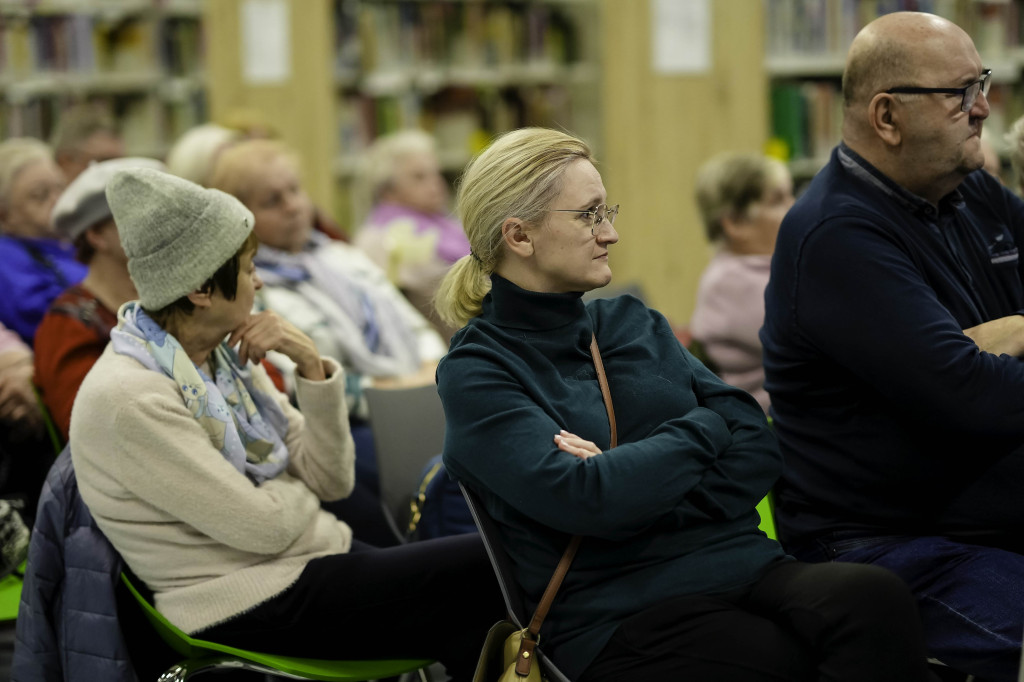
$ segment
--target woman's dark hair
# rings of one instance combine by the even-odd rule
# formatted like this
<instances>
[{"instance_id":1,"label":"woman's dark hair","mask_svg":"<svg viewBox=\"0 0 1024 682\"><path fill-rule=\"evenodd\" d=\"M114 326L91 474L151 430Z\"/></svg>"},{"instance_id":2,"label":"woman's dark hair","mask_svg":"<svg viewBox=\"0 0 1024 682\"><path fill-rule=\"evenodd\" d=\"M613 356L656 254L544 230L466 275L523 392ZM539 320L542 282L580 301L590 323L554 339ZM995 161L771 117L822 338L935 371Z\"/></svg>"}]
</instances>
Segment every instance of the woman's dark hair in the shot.
<instances>
[{"instance_id":1,"label":"woman's dark hair","mask_svg":"<svg viewBox=\"0 0 1024 682\"><path fill-rule=\"evenodd\" d=\"M218 268L216 272L199 287L197 291L210 294L219 291L227 300L234 300L237 294L237 287L242 258L249 253L255 253L258 247L258 242L255 233L251 232L233 256ZM186 295L167 305L155 311L145 311L162 328L167 329L167 324L175 317L179 315L191 315L194 310L195 306Z\"/></svg>"}]
</instances>

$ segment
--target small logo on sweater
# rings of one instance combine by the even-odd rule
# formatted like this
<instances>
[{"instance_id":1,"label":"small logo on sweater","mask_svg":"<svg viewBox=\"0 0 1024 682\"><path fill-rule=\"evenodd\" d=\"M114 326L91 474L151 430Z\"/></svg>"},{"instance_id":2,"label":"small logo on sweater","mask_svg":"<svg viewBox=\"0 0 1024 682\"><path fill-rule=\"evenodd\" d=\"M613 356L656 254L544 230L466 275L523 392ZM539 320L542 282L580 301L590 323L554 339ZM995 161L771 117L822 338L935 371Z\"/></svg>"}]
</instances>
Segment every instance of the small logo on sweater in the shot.
<instances>
[{"instance_id":1,"label":"small logo on sweater","mask_svg":"<svg viewBox=\"0 0 1024 682\"><path fill-rule=\"evenodd\" d=\"M1011 241L1006 239L1005 233L995 237L995 241L988 246L990 260L993 265L1008 263L1017 263L1019 256L1017 246Z\"/></svg>"}]
</instances>

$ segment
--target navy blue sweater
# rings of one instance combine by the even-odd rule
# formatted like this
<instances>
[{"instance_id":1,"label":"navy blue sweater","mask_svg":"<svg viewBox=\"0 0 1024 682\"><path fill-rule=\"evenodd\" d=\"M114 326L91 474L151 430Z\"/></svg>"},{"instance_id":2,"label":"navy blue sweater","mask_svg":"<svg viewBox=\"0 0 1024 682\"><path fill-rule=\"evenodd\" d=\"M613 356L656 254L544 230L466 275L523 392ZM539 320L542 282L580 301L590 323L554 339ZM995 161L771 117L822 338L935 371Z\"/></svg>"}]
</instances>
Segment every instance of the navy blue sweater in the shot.
<instances>
[{"instance_id":1,"label":"navy blue sweater","mask_svg":"<svg viewBox=\"0 0 1024 682\"><path fill-rule=\"evenodd\" d=\"M929 534L1010 530L1024 528L1024 360L982 352L961 330L1024 310L1024 204L985 172L974 172L936 208L899 187L843 145L787 215L779 235L766 294L766 320L761 332L768 390L786 468L777 490L777 516L783 541L793 549L828 532Z\"/></svg>"},{"instance_id":2,"label":"navy blue sweater","mask_svg":"<svg viewBox=\"0 0 1024 682\"><path fill-rule=\"evenodd\" d=\"M541 631L542 645L563 672L574 679L596 656L624 618L674 596L723 591L751 583L784 554L779 545L759 532L755 506L778 477L781 457L759 405L745 392L722 383L681 347L665 319L631 296L597 300L584 306L579 294L543 294L526 291L495 275L481 314L453 337L451 350L438 367L438 382L447 420L444 460L450 473L476 491L500 527L503 543L516 567L516 576L534 608L572 534L586 536ZM588 346L595 332L604 361L616 412L619 446L609 450L610 428ZM594 442L605 452L584 461L557 449L552 437L562 428Z\"/></svg>"}]
</instances>

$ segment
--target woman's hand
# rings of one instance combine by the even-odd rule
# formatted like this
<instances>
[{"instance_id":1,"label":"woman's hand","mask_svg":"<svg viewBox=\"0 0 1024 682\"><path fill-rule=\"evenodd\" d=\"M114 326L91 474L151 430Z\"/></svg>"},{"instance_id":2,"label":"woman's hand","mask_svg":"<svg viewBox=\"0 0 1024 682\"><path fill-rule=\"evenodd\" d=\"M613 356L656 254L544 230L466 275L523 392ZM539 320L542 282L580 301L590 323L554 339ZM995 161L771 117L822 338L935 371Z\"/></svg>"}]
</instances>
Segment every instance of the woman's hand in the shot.
<instances>
[{"instance_id":1,"label":"woman's hand","mask_svg":"<svg viewBox=\"0 0 1024 682\"><path fill-rule=\"evenodd\" d=\"M585 440L562 429L559 433L554 436L554 441L559 449L582 459L586 459L602 452L593 442Z\"/></svg>"},{"instance_id":2,"label":"woman's hand","mask_svg":"<svg viewBox=\"0 0 1024 682\"><path fill-rule=\"evenodd\" d=\"M249 361L258 364L265 356L267 352L273 350L282 353L296 363L298 375L315 382L327 379L321 358L312 340L293 325L272 311L263 311L252 316L229 336L227 343L231 347L239 344L238 353L240 362L244 364Z\"/></svg>"}]
</instances>

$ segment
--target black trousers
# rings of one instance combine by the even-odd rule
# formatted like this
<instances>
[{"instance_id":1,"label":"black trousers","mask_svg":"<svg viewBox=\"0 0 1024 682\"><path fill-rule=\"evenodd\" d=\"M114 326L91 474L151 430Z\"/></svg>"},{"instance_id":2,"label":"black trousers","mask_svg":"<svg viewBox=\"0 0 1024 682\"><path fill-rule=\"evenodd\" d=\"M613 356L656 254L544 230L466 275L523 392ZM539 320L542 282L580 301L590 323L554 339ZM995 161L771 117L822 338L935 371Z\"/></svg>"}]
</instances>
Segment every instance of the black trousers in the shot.
<instances>
[{"instance_id":1,"label":"black trousers","mask_svg":"<svg viewBox=\"0 0 1024 682\"><path fill-rule=\"evenodd\" d=\"M292 587L252 610L196 634L199 638L267 653L326 659L425 658L441 661L454 681L471 680L488 627L505 616L503 600L480 537L475 533L382 548L356 543L351 552L312 560Z\"/></svg>"},{"instance_id":2,"label":"black trousers","mask_svg":"<svg viewBox=\"0 0 1024 682\"><path fill-rule=\"evenodd\" d=\"M720 595L701 595L675 598L634 615L622 623L607 646L580 678L581 682L669 679L726 682L834 681L909 682L937 680L928 669L924 641L915 602L905 584L891 572L872 566L781 562L750 587Z\"/></svg>"}]
</instances>

